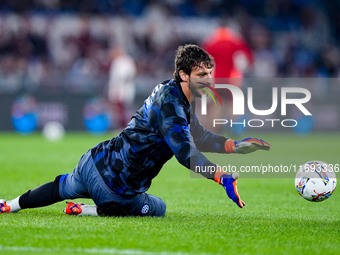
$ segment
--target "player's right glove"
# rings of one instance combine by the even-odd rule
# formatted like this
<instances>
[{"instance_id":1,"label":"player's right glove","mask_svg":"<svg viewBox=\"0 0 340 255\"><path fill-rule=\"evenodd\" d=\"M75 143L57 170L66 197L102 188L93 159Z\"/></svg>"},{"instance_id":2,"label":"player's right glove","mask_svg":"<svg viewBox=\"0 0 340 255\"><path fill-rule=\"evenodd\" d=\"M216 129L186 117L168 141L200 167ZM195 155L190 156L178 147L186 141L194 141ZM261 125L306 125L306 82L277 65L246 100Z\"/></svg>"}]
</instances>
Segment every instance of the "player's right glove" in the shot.
<instances>
[{"instance_id":1,"label":"player's right glove","mask_svg":"<svg viewBox=\"0 0 340 255\"><path fill-rule=\"evenodd\" d=\"M260 150L267 150L267 151L271 149L271 145L265 141L261 139L249 137L243 139L239 141L235 141L231 139L227 140L225 143L225 149L227 153L247 154L255 151L259 149Z\"/></svg>"},{"instance_id":2,"label":"player's right glove","mask_svg":"<svg viewBox=\"0 0 340 255\"><path fill-rule=\"evenodd\" d=\"M237 180L239 176L239 173L237 172L232 173L234 174L229 174L219 171L215 173L215 178L214 180L224 187L229 198L234 202L241 208L243 208L245 206L245 202L241 200L237 190Z\"/></svg>"}]
</instances>

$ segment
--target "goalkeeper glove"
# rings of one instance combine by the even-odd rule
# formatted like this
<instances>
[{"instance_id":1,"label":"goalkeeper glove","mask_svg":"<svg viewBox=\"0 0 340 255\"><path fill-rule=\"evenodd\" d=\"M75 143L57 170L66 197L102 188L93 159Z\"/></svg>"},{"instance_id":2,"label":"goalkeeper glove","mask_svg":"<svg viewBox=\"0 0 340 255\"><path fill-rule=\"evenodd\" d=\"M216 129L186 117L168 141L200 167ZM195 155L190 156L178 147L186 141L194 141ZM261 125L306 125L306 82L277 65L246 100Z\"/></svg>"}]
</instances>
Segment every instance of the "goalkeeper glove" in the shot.
<instances>
[{"instance_id":1,"label":"goalkeeper glove","mask_svg":"<svg viewBox=\"0 0 340 255\"><path fill-rule=\"evenodd\" d=\"M269 150L271 149L271 145L265 141L261 139L249 137L243 139L239 141L235 141L231 139L227 140L225 143L225 149L227 153L232 153L245 154L253 152L259 149L260 150Z\"/></svg>"},{"instance_id":2,"label":"goalkeeper glove","mask_svg":"<svg viewBox=\"0 0 340 255\"><path fill-rule=\"evenodd\" d=\"M228 174L221 171L217 171L215 175L215 179L214 180L224 187L229 198L234 202L241 208L245 207L245 202L241 200L237 190L237 180L239 176L239 173L235 172L232 174Z\"/></svg>"}]
</instances>

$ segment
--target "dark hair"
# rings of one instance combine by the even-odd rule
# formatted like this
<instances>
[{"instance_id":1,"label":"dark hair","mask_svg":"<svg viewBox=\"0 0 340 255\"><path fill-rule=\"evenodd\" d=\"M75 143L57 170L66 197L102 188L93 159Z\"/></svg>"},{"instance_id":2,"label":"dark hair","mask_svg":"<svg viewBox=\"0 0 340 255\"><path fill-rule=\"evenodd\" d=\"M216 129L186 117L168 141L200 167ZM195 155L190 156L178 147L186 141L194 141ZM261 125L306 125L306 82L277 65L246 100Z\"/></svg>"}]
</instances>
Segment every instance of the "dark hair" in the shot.
<instances>
[{"instance_id":1,"label":"dark hair","mask_svg":"<svg viewBox=\"0 0 340 255\"><path fill-rule=\"evenodd\" d=\"M191 44L188 44L184 46L179 46L176 52L175 65L175 70L173 76L175 80L181 82L182 80L179 74L180 70L183 70L186 74L190 75L193 68L197 67L201 67L202 65L209 69L214 67L215 65L213 59L213 57L209 55L206 51L199 47L199 46Z\"/></svg>"}]
</instances>

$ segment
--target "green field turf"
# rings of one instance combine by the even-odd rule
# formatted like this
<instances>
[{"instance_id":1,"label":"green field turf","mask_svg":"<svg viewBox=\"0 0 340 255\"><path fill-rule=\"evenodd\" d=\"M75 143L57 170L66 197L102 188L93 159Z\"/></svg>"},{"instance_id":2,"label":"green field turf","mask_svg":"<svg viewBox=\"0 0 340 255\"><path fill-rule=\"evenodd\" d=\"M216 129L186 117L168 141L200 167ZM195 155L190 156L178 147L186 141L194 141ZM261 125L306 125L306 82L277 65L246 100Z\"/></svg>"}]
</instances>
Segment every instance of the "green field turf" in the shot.
<instances>
[{"instance_id":1,"label":"green field turf","mask_svg":"<svg viewBox=\"0 0 340 255\"><path fill-rule=\"evenodd\" d=\"M0 240L0 254L150 254L176 255L207 254L340 254L340 191L336 190L331 199L318 203L308 202L299 196L294 187L294 178L241 178L238 182L238 189L242 198L248 205L241 210L227 197L222 187L211 181L200 178L190 178L190 172L179 164L174 157L154 180L149 192L162 198L168 206L165 218L110 218L69 216L63 213L65 201L48 207L25 210L15 214L0 214L1 235ZM63 141L55 143L46 142L39 133L27 137L3 132L0 136L0 198L11 199L41 184L54 180L55 176L72 171L82 154L92 146L109 137L105 136L98 137L87 134L68 134ZM340 164L339 152L340 134L316 134L306 137L299 137L287 134L263 134L257 135L272 144L272 152L258 152L247 155L224 155L225 161L234 165L271 164L302 164L309 160L321 160L333 164ZM91 200L78 200L92 205ZM213 158L215 154L207 156Z\"/></svg>"}]
</instances>

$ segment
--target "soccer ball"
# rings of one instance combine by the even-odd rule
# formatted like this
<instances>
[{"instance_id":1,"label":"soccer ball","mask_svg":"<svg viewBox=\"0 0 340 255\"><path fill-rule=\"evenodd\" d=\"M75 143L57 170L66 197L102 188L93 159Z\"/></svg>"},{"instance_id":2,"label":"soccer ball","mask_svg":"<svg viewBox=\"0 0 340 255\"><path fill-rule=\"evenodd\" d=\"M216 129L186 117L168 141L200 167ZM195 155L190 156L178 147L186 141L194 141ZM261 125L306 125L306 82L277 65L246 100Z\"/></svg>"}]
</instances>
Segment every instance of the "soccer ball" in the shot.
<instances>
[{"instance_id":1,"label":"soccer ball","mask_svg":"<svg viewBox=\"0 0 340 255\"><path fill-rule=\"evenodd\" d=\"M295 185L296 189L300 195L304 198L309 201L319 202L325 200L331 196L336 188L337 182L336 176L334 171L332 167L326 163L322 161L309 161L301 166L296 174L295 181Z\"/></svg>"},{"instance_id":2,"label":"soccer ball","mask_svg":"<svg viewBox=\"0 0 340 255\"><path fill-rule=\"evenodd\" d=\"M52 142L58 141L62 139L63 138L65 134L65 130L62 124L58 122L54 121L49 121L51 122L47 122L43 127L43 136L48 140Z\"/></svg>"}]
</instances>

